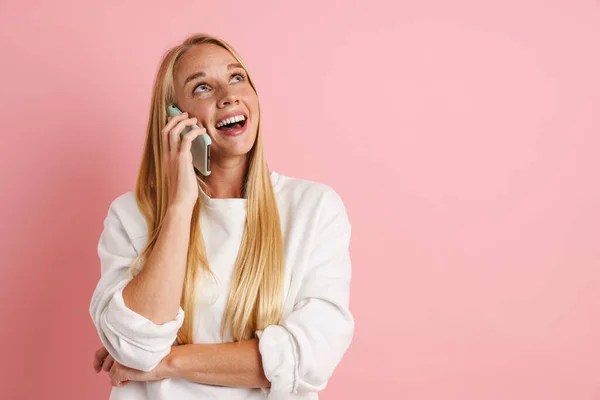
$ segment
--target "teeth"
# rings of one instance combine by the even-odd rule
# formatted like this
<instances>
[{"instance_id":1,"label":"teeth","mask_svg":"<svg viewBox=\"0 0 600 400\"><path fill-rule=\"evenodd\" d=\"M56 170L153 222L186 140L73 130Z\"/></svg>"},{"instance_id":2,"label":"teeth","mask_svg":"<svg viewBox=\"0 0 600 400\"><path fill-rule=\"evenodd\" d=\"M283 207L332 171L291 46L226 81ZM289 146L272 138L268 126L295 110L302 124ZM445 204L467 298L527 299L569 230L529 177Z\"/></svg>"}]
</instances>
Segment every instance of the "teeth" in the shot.
<instances>
[{"instance_id":1,"label":"teeth","mask_svg":"<svg viewBox=\"0 0 600 400\"><path fill-rule=\"evenodd\" d=\"M245 119L246 118L242 115L240 115L230 118L228 118L217 123L216 128L219 128L225 125L237 122L244 121Z\"/></svg>"}]
</instances>

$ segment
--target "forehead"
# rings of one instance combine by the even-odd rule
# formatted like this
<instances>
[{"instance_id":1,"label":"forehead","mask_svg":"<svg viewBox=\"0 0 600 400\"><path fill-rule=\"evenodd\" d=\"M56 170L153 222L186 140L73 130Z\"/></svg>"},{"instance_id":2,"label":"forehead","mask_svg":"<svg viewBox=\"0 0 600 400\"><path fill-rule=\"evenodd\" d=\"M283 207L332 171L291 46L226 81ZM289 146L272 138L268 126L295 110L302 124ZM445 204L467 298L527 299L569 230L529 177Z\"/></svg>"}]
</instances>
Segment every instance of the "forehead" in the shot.
<instances>
[{"instance_id":1,"label":"forehead","mask_svg":"<svg viewBox=\"0 0 600 400\"><path fill-rule=\"evenodd\" d=\"M228 64L238 62L229 51L219 46L212 44L201 44L193 47L180 58L174 71L175 79L181 83L190 74L202 71L209 75L222 73L226 73Z\"/></svg>"}]
</instances>

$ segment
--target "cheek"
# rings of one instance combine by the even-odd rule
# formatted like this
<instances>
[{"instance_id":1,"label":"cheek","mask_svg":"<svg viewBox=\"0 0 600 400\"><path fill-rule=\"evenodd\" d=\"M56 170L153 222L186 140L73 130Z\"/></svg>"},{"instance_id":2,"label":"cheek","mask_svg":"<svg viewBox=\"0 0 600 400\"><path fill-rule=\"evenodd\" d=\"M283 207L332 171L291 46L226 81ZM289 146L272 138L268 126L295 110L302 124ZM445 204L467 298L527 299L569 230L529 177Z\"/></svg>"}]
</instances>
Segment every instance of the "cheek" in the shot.
<instances>
[{"instance_id":1,"label":"cheek","mask_svg":"<svg viewBox=\"0 0 600 400\"><path fill-rule=\"evenodd\" d=\"M258 108L258 99L256 93L250 88L246 89L245 88L241 94L243 98L245 103L254 110Z\"/></svg>"},{"instance_id":2,"label":"cheek","mask_svg":"<svg viewBox=\"0 0 600 400\"><path fill-rule=\"evenodd\" d=\"M198 106L194 107L194 111L195 111L193 115L197 118L199 122L204 123L209 123L212 115L211 107L201 106L196 105Z\"/></svg>"}]
</instances>

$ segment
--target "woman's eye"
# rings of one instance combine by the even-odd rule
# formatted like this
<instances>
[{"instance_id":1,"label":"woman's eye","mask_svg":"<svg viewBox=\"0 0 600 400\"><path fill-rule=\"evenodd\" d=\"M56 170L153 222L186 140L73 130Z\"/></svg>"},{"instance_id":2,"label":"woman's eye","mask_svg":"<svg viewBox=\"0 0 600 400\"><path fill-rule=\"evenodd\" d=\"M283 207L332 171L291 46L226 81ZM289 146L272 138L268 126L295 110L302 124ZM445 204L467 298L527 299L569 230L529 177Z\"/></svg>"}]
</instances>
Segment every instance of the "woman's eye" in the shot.
<instances>
[{"instance_id":1,"label":"woman's eye","mask_svg":"<svg viewBox=\"0 0 600 400\"><path fill-rule=\"evenodd\" d=\"M194 93L198 92L198 89L201 88L207 88L207 85L203 84L199 84L201 85L196 86L193 91ZM201 90L200 92L205 92L205 90Z\"/></svg>"},{"instance_id":2,"label":"woman's eye","mask_svg":"<svg viewBox=\"0 0 600 400\"><path fill-rule=\"evenodd\" d=\"M205 93L209 91L209 89L208 85L204 84L199 84L194 88L193 93ZM238 74L234 74L232 79L237 79L236 83L240 82L245 80L245 75L241 73L236 73Z\"/></svg>"}]
</instances>

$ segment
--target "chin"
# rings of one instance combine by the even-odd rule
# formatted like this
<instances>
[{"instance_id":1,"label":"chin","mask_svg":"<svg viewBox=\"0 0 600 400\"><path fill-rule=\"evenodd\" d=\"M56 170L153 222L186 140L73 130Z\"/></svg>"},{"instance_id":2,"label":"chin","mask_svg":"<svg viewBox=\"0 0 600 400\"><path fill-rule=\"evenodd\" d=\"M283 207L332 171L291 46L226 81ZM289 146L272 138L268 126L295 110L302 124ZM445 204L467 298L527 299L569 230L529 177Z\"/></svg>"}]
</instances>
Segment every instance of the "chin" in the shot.
<instances>
[{"instance_id":1,"label":"chin","mask_svg":"<svg viewBox=\"0 0 600 400\"><path fill-rule=\"evenodd\" d=\"M237 155L241 155L246 154L251 151L254 145L255 141L249 142L247 140L243 140L236 143L231 143L230 146L227 146L226 152L229 153Z\"/></svg>"},{"instance_id":2,"label":"chin","mask_svg":"<svg viewBox=\"0 0 600 400\"><path fill-rule=\"evenodd\" d=\"M246 132L240 136L234 137L217 134L217 139L213 139L212 152L214 156L219 156L230 157L243 155L248 153L252 148L256 140L256 136L253 137L251 141L247 134L249 132Z\"/></svg>"},{"instance_id":3,"label":"chin","mask_svg":"<svg viewBox=\"0 0 600 400\"><path fill-rule=\"evenodd\" d=\"M240 145L228 146L227 146L219 150L219 154L226 157L233 157L240 156L248 154L251 150L253 146L252 145L242 144L238 144Z\"/></svg>"}]
</instances>

